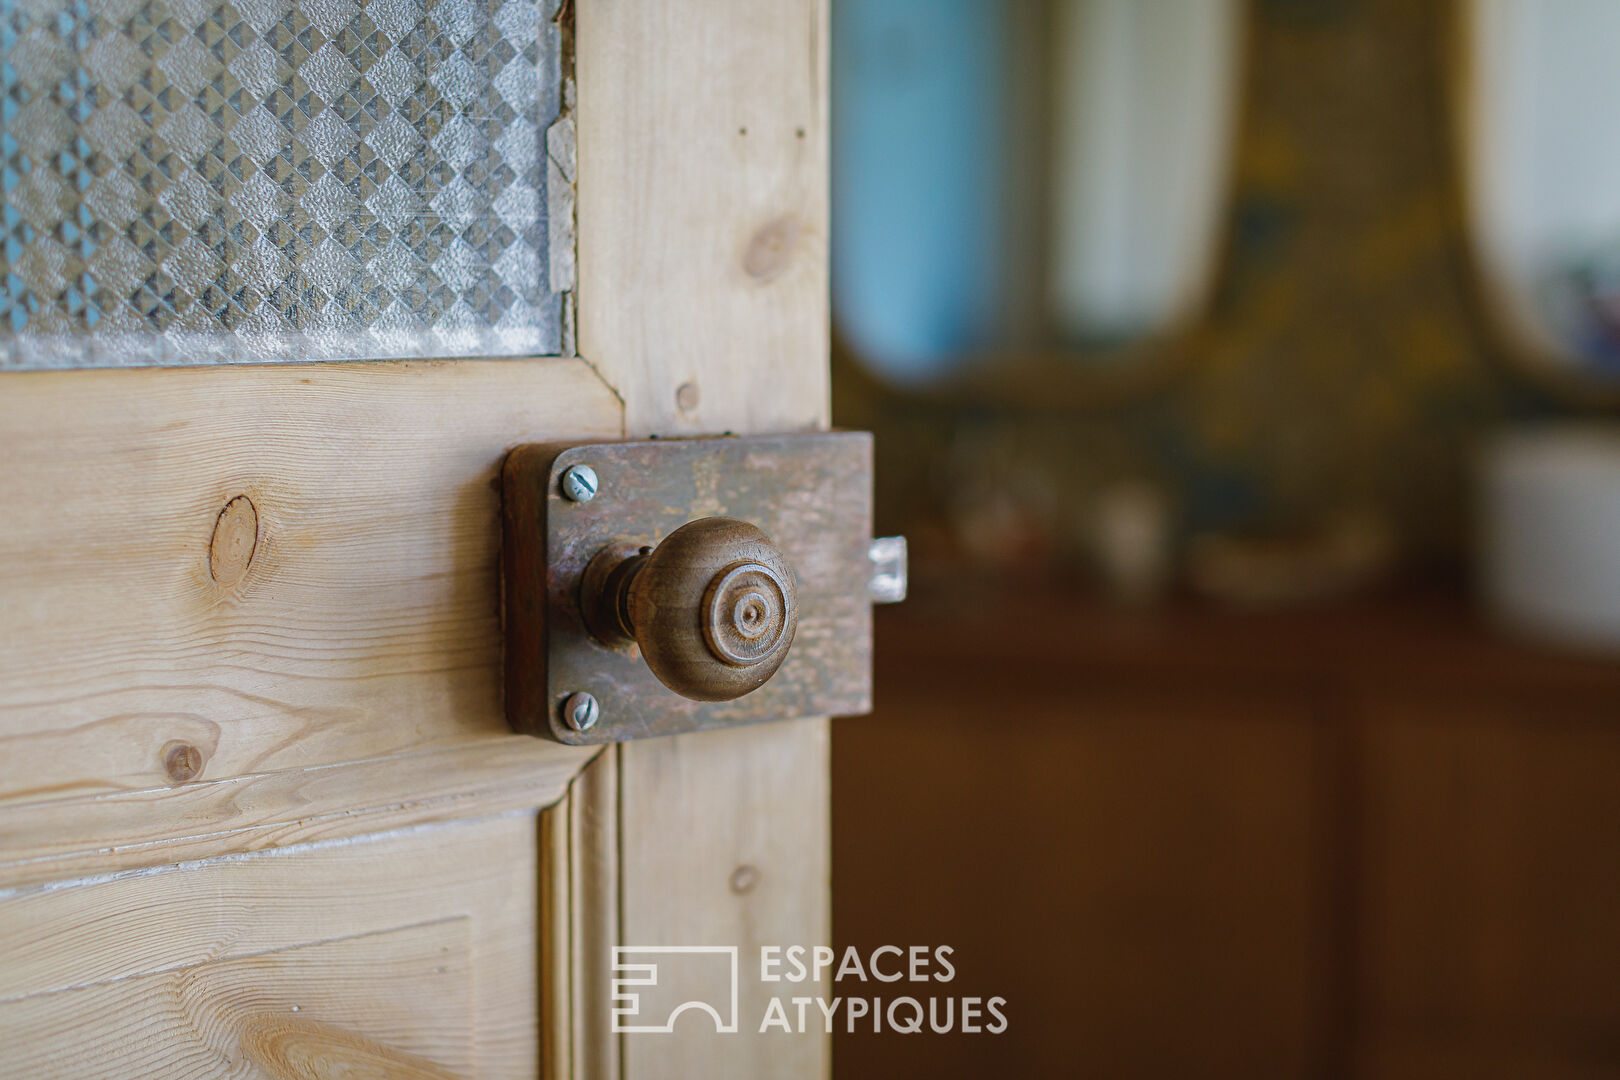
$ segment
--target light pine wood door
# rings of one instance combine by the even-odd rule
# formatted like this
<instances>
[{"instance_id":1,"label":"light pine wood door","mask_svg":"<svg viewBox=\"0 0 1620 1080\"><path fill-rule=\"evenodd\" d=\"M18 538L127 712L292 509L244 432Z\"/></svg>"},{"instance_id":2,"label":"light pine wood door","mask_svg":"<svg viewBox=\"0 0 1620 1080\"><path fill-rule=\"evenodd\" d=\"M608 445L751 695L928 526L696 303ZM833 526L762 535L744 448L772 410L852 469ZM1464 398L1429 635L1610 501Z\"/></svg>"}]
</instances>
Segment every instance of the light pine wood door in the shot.
<instances>
[{"instance_id":1,"label":"light pine wood door","mask_svg":"<svg viewBox=\"0 0 1620 1080\"><path fill-rule=\"evenodd\" d=\"M614 1034L608 1013L613 945L824 943L828 938L827 725L816 718L597 749L512 734L501 704L498 469L514 445L633 437L812 430L827 425L826 9L821 0L615 0L227 5L209 13L182 4L87 0L19 22L18 78L52 86L6 114L7 135L24 139L5 197L51 228L6 227L8 350L0 360L0 1077L812 1076L828 1071L827 1041L816 1035ZM319 332L371 304L395 320L370 355L336 355ZM512 196L457 224L456 185L505 169ZM500 324L467 316L480 274L500 276ZM510 134L528 108L547 110L533 161ZM47 158L28 147L82 123L73 154ZM253 226L254 195L304 208ZM269 356L243 329L295 323ZM341 247L372 276L345 294ZM234 107L239 130L208 143L202 133ZM440 337L406 327L406 315L439 318ZM237 335L208 354L210 318Z\"/></svg>"}]
</instances>

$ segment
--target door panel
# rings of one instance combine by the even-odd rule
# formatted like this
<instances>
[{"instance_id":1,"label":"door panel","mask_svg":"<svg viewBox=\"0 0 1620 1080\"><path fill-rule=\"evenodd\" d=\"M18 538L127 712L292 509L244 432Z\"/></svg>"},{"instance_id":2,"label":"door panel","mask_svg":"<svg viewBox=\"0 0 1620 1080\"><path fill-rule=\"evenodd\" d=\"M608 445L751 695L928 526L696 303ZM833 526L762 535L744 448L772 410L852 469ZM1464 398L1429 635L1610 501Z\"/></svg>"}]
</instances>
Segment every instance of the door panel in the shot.
<instances>
[{"instance_id":1,"label":"door panel","mask_svg":"<svg viewBox=\"0 0 1620 1080\"><path fill-rule=\"evenodd\" d=\"M572 124L579 126L579 358L5 373L0 385L0 883L1 1043L162 1070L160 1025L191 1024L186 1061L247 1060L254 1045L311 1054L308 1075L339 1075L342 1055L409 1054L460 1075L534 1074L583 1076L812 1075L827 1069L823 1036L649 1036L633 1046L608 1030L608 943L814 943L828 940L826 723L818 718L592 753L510 733L501 710L498 465L513 445L649 435L806 430L827 426L825 5L821 0L594 1L556 6L562 117L547 145L549 269L569 269ZM280 1007L314 978L375 988L265 1023L220 1027L180 1020L174 994L210 992L210 1009ZM462 933L465 958L425 974L409 959ZM542 882L544 895L485 914L483 895L517 897ZM519 810L524 826L440 824ZM573 348L572 306L561 303L562 351ZM469 1003L461 1040L444 1026ZM294 21L312 5L280 5Z\"/></svg>"},{"instance_id":2,"label":"door panel","mask_svg":"<svg viewBox=\"0 0 1620 1080\"><path fill-rule=\"evenodd\" d=\"M343 1075L343 1066L386 1066L387 1075L531 1077L537 1070L536 947L538 848L533 813L514 816L404 831L355 841L295 846L272 853L227 857L150 872L11 892L0 901L0 1029L8 1033L0 1076L154 1077Z\"/></svg>"},{"instance_id":3,"label":"door panel","mask_svg":"<svg viewBox=\"0 0 1620 1080\"><path fill-rule=\"evenodd\" d=\"M0 734L8 740L0 774L0 801L18 802L152 788L459 743L506 730L499 694L498 471L507 448L522 442L617 437L621 411L612 394L577 360L9 375L0 400L0 499L9 514L0 557L7 615L0 645ZM197 758L180 778L164 747L192 746Z\"/></svg>"},{"instance_id":4,"label":"door panel","mask_svg":"<svg viewBox=\"0 0 1620 1080\"><path fill-rule=\"evenodd\" d=\"M5 614L0 634L0 802L15 808L0 818L0 880L33 880L91 869L52 870L39 861L78 855L99 869L149 865L245 847L402 824L401 803L443 802L461 791L518 786L531 806L553 801L589 754L509 733L500 698L498 470L507 448L526 441L614 437L621 431L619 401L581 361L546 360L9 374L0 401L0 503L8 512L0 548ZM216 848L175 843L200 834L231 837ZM350 762L341 776L301 770Z\"/></svg>"},{"instance_id":5,"label":"door panel","mask_svg":"<svg viewBox=\"0 0 1620 1080\"><path fill-rule=\"evenodd\" d=\"M297 1076L302 1057L332 1065L365 1063L414 1076L476 1075L466 918L458 919L143 975L32 997L0 1006L6 1024L38 1033L0 1066L0 1075L36 1076L50 1069L73 1076L113 1075L122 1078L213 1075L249 1061L263 1074ZM137 1038L122 1040L115 1055L106 1043L73 1039L73 1024L92 1017L121 1026L136 1018Z\"/></svg>"}]
</instances>

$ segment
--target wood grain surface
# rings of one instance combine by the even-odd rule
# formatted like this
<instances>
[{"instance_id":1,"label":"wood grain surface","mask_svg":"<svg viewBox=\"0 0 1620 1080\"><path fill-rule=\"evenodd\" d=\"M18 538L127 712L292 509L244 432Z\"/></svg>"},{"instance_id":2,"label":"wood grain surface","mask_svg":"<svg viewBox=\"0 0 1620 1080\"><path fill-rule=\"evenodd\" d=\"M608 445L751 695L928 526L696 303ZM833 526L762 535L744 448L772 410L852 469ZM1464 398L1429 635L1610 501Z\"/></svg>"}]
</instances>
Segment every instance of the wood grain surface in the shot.
<instances>
[{"instance_id":1,"label":"wood grain surface","mask_svg":"<svg viewBox=\"0 0 1620 1080\"><path fill-rule=\"evenodd\" d=\"M0 893L0 1077L297 1077L367 1075L426 1077L532 1077L539 1068L536 995L538 850L535 815L523 814L397 831L361 839L319 843Z\"/></svg>"},{"instance_id":2,"label":"wood grain surface","mask_svg":"<svg viewBox=\"0 0 1620 1080\"><path fill-rule=\"evenodd\" d=\"M624 398L627 435L770 433L824 428L829 421L827 234L827 103L828 7L824 0L714 0L700 5L596 0L577 6L579 350ZM631 944L733 944L754 957L760 944L827 942L830 937L827 725L814 718L623 744L619 749L620 935ZM744 993L742 1032L718 1036L693 1023L670 1035L623 1037L624 1074L631 1077L817 1077L830 1069L829 1041L816 1029L804 1035L754 1034L762 1003L752 990Z\"/></svg>"},{"instance_id":3,"label":"wood grain surface","mask_svg":"<svg viewBox=\"0 0 1620 1080\"><path fill-rule=\"evenodd\" d=\"M0 504L6 516L0 544L0 804L31 809L0 824L11 836L5 855L29 860L88 845L121 849L109 865L129 865L129 851L153 840L249 828L413 800L419 789L394 781L388 768L357 767L342 778L288 775L290 771L423 751L488 746L483 763L501 773L506 754L551 777L550 798L586 758L568 749L513 741L500 706L498 467L510 446L543 439L604 439L621 433L620 403L583 362L548 360L10 374L0 397ZM462 792L478 790L477 776L463 772Z\"/></svg>"},{"instance_id":4,"label":"wood grain surface","mask_svg":"<svg viewBox=\"0 0 1620 1080\"><path fill-rule=\"evenodd\" d=\"M577 6L579 350L624 397L628 435L791 432L826 425L829 396L827 113L828 8L824 0L714 0L700 4L647 3L642 0L597 0Z\"/></svg>"}]
</instances>

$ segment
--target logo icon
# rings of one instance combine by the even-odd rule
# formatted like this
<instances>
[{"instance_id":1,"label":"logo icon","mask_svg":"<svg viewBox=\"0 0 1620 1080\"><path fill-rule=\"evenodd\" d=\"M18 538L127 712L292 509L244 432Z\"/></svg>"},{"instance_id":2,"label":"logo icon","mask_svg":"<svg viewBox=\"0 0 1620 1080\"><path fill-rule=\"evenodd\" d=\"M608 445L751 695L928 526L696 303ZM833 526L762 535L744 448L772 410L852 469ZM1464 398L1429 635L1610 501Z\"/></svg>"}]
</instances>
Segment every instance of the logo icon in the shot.
<instances>
[{"instance_id":1,"label":"logo icon","mask_svg":"<svg viewBox=\"0 0 1620 1080\"><path fill-rule=\"evenodd\" d=\"M614 946L612 970L612 1031L616 1033L673 1033L678 1017L690 1010L705 1012L713 1019L717 1033L735 1033L738 1029L739 950L737 946Z\"/></svg>"}]
</instances>

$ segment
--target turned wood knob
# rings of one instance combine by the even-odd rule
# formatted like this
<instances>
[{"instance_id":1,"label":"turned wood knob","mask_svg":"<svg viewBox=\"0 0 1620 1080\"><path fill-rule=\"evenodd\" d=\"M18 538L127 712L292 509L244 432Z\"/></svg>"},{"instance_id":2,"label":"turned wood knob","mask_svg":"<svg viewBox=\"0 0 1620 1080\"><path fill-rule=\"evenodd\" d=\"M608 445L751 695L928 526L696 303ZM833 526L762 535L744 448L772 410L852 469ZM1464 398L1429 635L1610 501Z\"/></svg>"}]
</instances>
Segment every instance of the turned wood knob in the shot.
<instances>
[{"instance_id":1,"label":"turned wood knob","mask_svg":"<svg viewBox=\"0 0 1620 1080\"><path fill-rule=\"evenodd\" d=\"M667 687L687 698L702 701L727 701L743 696L764 684L783 663L791 646L798 620L798 598L793 573L769 535L750 523L721 516L695 520L677 529L655 548L612 546L597 554L587 567L582 585L581 606L587 625L594 637L610 645L637 643L651 671Z\"/></svg>"}]
</instances>

